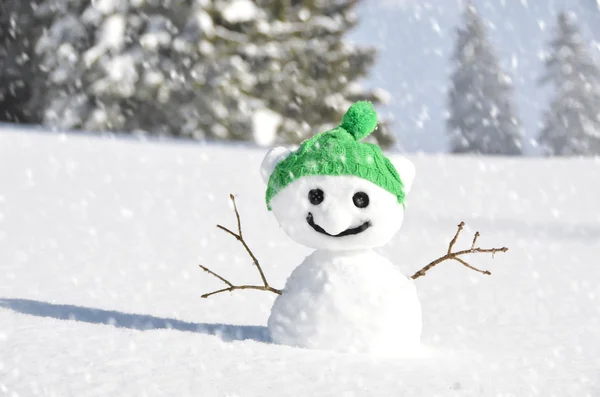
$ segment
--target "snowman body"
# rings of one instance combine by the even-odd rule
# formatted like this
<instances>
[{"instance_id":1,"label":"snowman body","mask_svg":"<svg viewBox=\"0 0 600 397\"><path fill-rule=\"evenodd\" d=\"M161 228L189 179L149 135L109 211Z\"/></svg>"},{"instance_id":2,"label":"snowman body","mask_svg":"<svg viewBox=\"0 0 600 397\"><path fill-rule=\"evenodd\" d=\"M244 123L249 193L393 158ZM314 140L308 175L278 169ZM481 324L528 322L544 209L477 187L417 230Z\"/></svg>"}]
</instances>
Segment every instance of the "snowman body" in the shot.
<instances>
[{"instance_id":1,"label":"snowman body","mask_svg":"<svg viewBox=\"0 0 600 397\"><path fill-rule=\"evenodd\" d=\"M291 274L281 295L275 300L268 322L268 327L272 340L276 343L307 348L384 355L400 355L409 353L419 346L421 330L421 309L414 283L400 272L389 260L371 250L343 251L331 251L317 250L306 258Z\"/></svg>"}]
</instances>

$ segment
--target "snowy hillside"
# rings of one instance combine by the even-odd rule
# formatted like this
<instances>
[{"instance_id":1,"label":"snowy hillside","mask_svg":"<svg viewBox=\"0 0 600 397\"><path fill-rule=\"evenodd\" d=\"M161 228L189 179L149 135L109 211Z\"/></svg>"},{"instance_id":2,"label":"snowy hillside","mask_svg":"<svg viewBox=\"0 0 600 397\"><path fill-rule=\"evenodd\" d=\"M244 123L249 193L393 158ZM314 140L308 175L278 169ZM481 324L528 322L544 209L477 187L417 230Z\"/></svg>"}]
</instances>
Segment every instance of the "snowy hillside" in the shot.
<instances>
[{"instance_id":1,"label":"snowy hillside","mask_svg":"<svg viewBox=\"0 0 600 397\"><path fill-rule=\"evenodd\" d=\"M198 268L202 263L239 282L254 282L259 278L240 244L214 226L218 223L233 227L236 221L227 199L229 192L237 195L245 235L274 287L282 287L289 273L310 252L289 240L266 209L259 165L265 150L232 146L152 142L5 130L0 131L0 395L17 396L441 396L600 396L600 265L599 160L471 158L467 157L413 156L418 175L408 202L405 224L393 243L381 251L408 275L444 253L459 221L468 223L460 245L469 246L471 233L480 229L482 246L510 246L510 251L493 259L479 255L471 262L491 271L493 276L484 276L447 262L416 281L423 309L423 354L411 359L383 359L277 346L267 341L265 324L275 295L253 290L201 299L200 295L222 285Z\"/></svg>"}]
</instances>

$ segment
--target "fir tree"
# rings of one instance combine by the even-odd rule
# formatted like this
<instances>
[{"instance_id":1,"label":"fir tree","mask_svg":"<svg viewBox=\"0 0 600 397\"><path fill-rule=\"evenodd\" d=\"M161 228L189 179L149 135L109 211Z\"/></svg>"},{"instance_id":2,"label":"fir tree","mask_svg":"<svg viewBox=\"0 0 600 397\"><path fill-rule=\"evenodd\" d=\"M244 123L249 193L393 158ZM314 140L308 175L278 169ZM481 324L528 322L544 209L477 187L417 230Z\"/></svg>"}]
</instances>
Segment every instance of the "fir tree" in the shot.
<instances>
[{"instance_id":1,"label":"fir tree","mask_svg":"<svg viewBox=\"0 0 600 397\"><path fill-rule=\"evenodd\" d=\"M467 2L464 13L464 26L457 29L457 40L453 60L457 65L451 76L451 86L449 90L449 115L447 126L450 137L451 151L455 153L475 153L505 155L522 155L522 143L523 135L520 121L516 115L512 99L512 82L510 77L500 69L499 62L487 37L483 22L475 7Z\"/></svg>"},{"instance_id":2,"label":"fir tree","mask_svg":"<svg viewBox=\"0 0 600 397\"><path fill-rule=\"evenodd\" d=\"M367 92L357 87L357 81L366 75L376 56L373 49L354 46L343 37L357 22L353 10L358 0L335 1L261 0L96 0L48 0L38 12L41 18L53 17L49 27L36 46L40 67L47 77L37 85L44 122L49 125L65 129L143 131L155 134L185 136L202 139L253 140L260 143L295 143L331 124L337 124L350 103L358 99L370 99L377 103L383 97L378 91ZM394 140L384 124L375 134L380 143L389 144Z\"/></svg>"},{"instance_id":3,"label":"fir tree","mask_svg":"<svg viewBox=\"0 0 600 397\"><path fill-rule=\"evenodd\" d=\"M559 13L556 37L550 42L551 50L545 62L546 71L541 80L541 84L550 84L554 86L555 97L550 104L550 108L544 113L544 125L538 138L539 143L548 155L589 155L600 154L600 69L586 48L580 33L573 20L565 13Z\"/></svg>"},{"instance_id":4,"label":"fir tree","mask_svg":"<svg viewBox=\"0 0 600 397\"><path fill-rule=\"evenodd\" d=\"M28 112L27 104L31 97L30 83L34 73L32 59L32 43L41 30L35 24L34 13L35 1L5 0L0 3L0 121L17 122L28 122L32 123L38 121Z\"/></svg>"},{"instance_id":5,"label":"fir tree","mask_svg":"<svg viewBox=\"0 0 600 397\"><path fill-rule=\"evenodd\" d=\"M355 46L343 38L358 23L354 9L359 0L339 0L335 1L315 0L261 0L257 2L265 12L265 19L270 27L266 30L264 21L252 24L246 31L248 43L240 48L244 58L258 81L253 95L260 97L264 106L283 116L278 133L280 142L298 142L337 123L352 102L362 99L367 99L377 103L384 101L385 93L380 90L365 92L356 82L366 76L375 59L376 52L373 48ZM395 141L384 122L373 135L382 146L390 146Z\"/></svg>"}]
</instances>

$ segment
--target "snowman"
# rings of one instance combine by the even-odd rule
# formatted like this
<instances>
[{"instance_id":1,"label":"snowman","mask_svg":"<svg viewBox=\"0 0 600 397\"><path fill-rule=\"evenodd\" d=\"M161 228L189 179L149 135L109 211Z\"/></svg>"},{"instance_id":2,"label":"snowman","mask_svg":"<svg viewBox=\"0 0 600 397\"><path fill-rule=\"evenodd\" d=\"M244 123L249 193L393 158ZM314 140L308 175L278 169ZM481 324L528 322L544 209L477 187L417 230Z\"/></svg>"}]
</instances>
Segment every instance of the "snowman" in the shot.
<instances>
[{"instance_id":1,"label":"snowman","mask_svg":"<svg viewBox=\"0 0 600 397\"><path fill-rule=\"evenodd\" d=\"M413 163L402 157L385 157L378 145L360 142L376 128L377 118L371 102L362 101L351 105L339 126L305 141L294 151L279 147L272 149L261 163L261 175L267 184L266 203L287 235L296 242L315 249L292 273L274 304L268 322L268 330L274 343L307 348L383 355L408 353L418 348L422 326L420 305L413 280L403 275L393 263L372 250L388 243L401 227L405 208L405 200L415 174Z\"/></svg>"},{"instance_id":2,"label":"snowman","mask_svg":"<svg viewBox=\"0 0 600 397\"><path fill-rule=\"evenodd\" d=\"M399 230L403 220L406 199L415 175L413 163L401 156L386 157L378 145L361 141L377 127L377 117L371 102L361 101L352 105L343 117L340 126L305 140L295 152L279 146L268 152L261 165L261 174L267 186L266 203L287 235L299 244L315 249L291 274L282 291L270 286L258 261L244 240L241 223L234 196L230 195L237 219L238 231L234 232L221 225L217 226L240 241L253 260L262 280L262 285L236 285L203 265L199 267L228 286L202 295L204 299L220 293L251 289L278 293L268 320L268 331L273 342L297 347L389 356L412 355L419 352L422 324L421 307L413 280L423 276L435 266L445 261L454 261L474 271L487 275L492 273L473 267L463 257L470 254L507 252L508 248L481 248L476 244L480 234L476 231L469 249L453 250L465 222L461 222L444 255L431 262L410 277L404 276L393 263L373 250L388 243Z\"/></svg>"}]
</instances>

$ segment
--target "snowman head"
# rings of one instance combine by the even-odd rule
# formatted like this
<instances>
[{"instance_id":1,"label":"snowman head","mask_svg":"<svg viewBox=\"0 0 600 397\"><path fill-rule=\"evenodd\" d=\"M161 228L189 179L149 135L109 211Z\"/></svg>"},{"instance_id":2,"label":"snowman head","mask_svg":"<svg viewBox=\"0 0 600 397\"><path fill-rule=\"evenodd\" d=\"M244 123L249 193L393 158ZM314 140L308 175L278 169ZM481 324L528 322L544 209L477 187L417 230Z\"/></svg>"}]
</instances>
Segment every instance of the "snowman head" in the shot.
<instances>
[{"instance_id":1,"label":"snowman head","mask_svg":"<svg viewBox=\"0 0 600 397\"><path fill-rule=\"evenodd\" d=\"M272 210L282 228L295 241L311 248L327 250L351 250L372 248L385 245L400 228L403 220L405 199L414 177L414 167L410 161L402 157L386 158L376 144L359 142L376 128L377 120L375 110L370 102L362 101L353 104L344 116L341 125L331 130L304 141L296 151L292 152L282 147L273 148L266 156L261 165L261 173L267 185L266 197L267 207Z\"/></svg>"}]
</instances>

